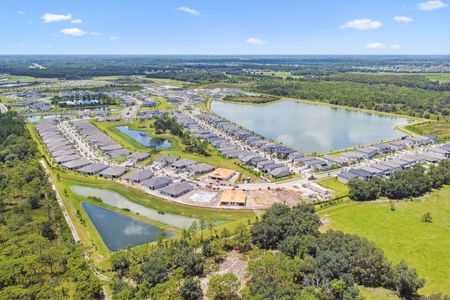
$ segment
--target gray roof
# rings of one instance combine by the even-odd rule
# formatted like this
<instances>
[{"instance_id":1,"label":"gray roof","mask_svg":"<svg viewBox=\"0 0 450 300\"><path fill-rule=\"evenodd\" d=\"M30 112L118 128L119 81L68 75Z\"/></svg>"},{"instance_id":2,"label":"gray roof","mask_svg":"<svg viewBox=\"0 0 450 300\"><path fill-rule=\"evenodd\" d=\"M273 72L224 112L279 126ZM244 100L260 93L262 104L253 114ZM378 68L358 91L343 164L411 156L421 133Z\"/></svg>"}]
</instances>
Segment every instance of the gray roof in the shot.
<instances>
[{"instance_id":1,"label":"gray roof","mask_svg":"<svg viewBox=\"0 0 450 300\"><path fill-rule=\"evenodd\" d=\"M146 159L150 157L150 154L142 152L134 152L136 153L132 153L129 157L130 160L134 160L138 161Z\"/></svg>"},{"instance_id":2,"label":"gray roof","mask_svg":"<svg viewBox=\"0 0 450 300\"><path fill-rule=\"evenodd\" d=\"M116 158L124 156L128 156L131 152L125 149L116 149L118 150L113 150L106 153L109 157L114 158Z\"/></svg>"},{"instance_id":3,"label":"gray roof","mask_svg":"<svg viewBox=\"0 0 450 300\"><path fill-rule=\"evenodd\" d=\"M344 171L343 171L338 174L338 177L344 178L350 180L358 178L358 175L355 174L350 172Z\"/></svg>"},{"instance_id":4,"label":"gray roof","mask_svg":"<svg viewBox=\"0 0 450 300\"><path fill-rule=\"evenodd\" d=\"M173 156L162 156L157 158L153 161L157 163L162 163L171 164L178 160L179 159Z\"/></svg>"},{"instance_id":5,"label":"gray roof","mask_svg":"<svg viewBox=\"0 0 450 300\"><path fill-rule=\"evenodd\" d=\"M81 158L77 155L62 155L64 156L59 156L54 158L56 162L60 163L64 163L72 161Z\"/></svg>"},{"instance_id":6,"label":"gray roof","mask_svg":"<svg viewBox=\"0 0 450 300\"><path fill-rule=\"evenodd\" d=\"M87 174L96 174L108 168L108 166L101 163L95 163L88 165L77 170L79 171L79 172Z\"/></svg>"},{"instance_id":7,"label":"gray roof","mask_svg":"<svg viewBox=\"0 0 450 300\"><path fill-rule=\"evenodd\" d=\"M271 172L270 170L270 175L274 177L282 177L289 176L291 172L290 171L288 167L280 167L275 169L274 168Z\"/></svg>"},{"instance_id":8,"label":"gray roof","mask_svg":"<svg viewBox=\"0 0 450 300\"><path fill-rule=\"evenodd\" d=\"M168 177L164 176L159 176L161 177L154 177L150 179L143 182L141 183L144 185L150 188L157 188L161 186L165 186L171 183L172 181L172 179Z\"/></svg>"},{"instance_id":9,"label":"gray roof","mask_svg":"<svg viewBox=\"0 0 450 300\"><path fill-rule=\"evenodd\" d=\"M360 177L364 178L369 177L369 178L373 176L374 174L374 173L361 169L356 168L354 169L350 169L348 170L349 172L354 174Z\"/></svg>"},{"instance_id":10,"label":"gray roof","mask_svg":"<svg viewBox=\"0 0 450 300\"><path fill-rule=\"evenodd\" d=\"M182 159L172 163L172 165L170 166L177 168L184 168L192 165L198 163L194 161L189 159Z\"/></svg>"},{"instance_id":11,"label":"gray roof","mask_svg":"<svg viewBox=\"0 0 450 300\"><path fill-rule=\"evenodd\" d=\"M61 164L64 166L69 169L78 169L88 165L92 163L92 162L84 158L81 158L74 160Z\"/></svg>"},{"instance_id":12,"label":"gray roof","mask_svg":"<svg viewBox=\"0 0 450 300\"><path fill-rule=\"evenodd\" d=\"M153 171L149 169L145 169L145 170L138 171L128 174L122 178L125 179L135 181L143 181L149 179L153 176L154 172Z\"/></svg>"},{"instance_id":13,"label":"gray roof","mask_svg":"<svg viewBox=\"0 0 450 300\"><path fill-rule=\"evenodd\" d=\"M177 196L184 194L192 190L192 186L189 183L185 182L175 182L177 183L173 183L165 187L160 190L161 193L170 195Z\"/></svg>"},{"instance_id":14,"label":"gray roof","mask_svg":"<svg viewBox=\"0 0 450 300\"><path fill-rule=\"evenodd\" d=\"M101 176L110 177L117 177L123 175L128 170L124 167L120 166L114 166L116 167L111 167L105 170L100 173Z\"/></svg>"},{"instance_id":15,"label":"gray roof","mask_svg":"<svg viewBox=\"0 0 450 300\"><path fill-rule=\"evenodd\" d=\"M191 172L198 173L204 173L209 172L215 169L214 168L214 167L208 164L204 163L199 163L201 164L197 164L189 166L188 168Z\"/></svg>"}]
</instances>

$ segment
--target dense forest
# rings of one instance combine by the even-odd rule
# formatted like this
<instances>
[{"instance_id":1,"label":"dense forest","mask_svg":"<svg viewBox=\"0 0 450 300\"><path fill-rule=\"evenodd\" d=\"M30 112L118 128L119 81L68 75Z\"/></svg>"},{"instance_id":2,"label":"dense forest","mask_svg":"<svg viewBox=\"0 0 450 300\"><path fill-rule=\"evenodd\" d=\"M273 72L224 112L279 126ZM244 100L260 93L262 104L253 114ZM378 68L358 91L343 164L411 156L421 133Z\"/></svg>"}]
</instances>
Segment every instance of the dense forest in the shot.
<instances>
[{"instance_id":1,"label":"dense forest","mask_svg":"<svg viewBox=\"0 0 450 300\"><path fill-rule=\"evenodd\" d=\"M272 79L274 80L265 80L257 83L252 87L252 91L281 96L324 102L333 104L393 113L406 114L412 116L429 118L433 115L448 116L450 111L450 92L430 91L418 88L413 88L401 86L397 86L393 84L370 84L347 81L303 81L299 80L293 81Z\"/></svg>"},{"instance_id":2,"label":"dense forest","mask_svg":"<svg viewBox=\"0 0 450 300\"><path fill-rule=\"evenodd\" d=\"M193 74L197 78L195 71L200 71L205 75L207 71L212 71L214 76L223 77L223 73L233 74L256 73L263 71L285 71L290 72L294 75L311 76L326 76L343 72L366 71L374 72L387 69L402 70L414 73L427 71L428 69L450 72L450 58L443 56L303 56L262 56L246 55L224 56L215 55L211 56L194 55L142 56L121 56L113 55L95 56L60 55L62 56L0 56L0 73L47 78L74 79L86 79L94 76L143 75L150 73L162 72L162 77L167 75L185 77L180 71ZM28 68L35 63L42 65L45 69Z\"/></svg>"},{"instance_id":3,"label":"dense forest","mask_svg":"<svg viewBox=\"0 0 450 300\"><path fill-rule=\"evenodd\" d=\"M410 75L388 74L347 73L340 73L325 78L326 80L335 81L346 81L363 83L370 84L390 84L394 85L414 88L418 88L427 90L446 91L450 90L450 83L441 83L437 81L433 81L428 79L424 76L419 74Z\"/></svg>"},{"instance_id":4,"label":"dense forest","mask_svg":"<svg viewBox=\"0 0 450 300\"><path fill-rule=\"evenodd\" d=\"M36 146L26 130L23 121L14 113L0 114L0 299L99 299L103 298L101 283L92 273L83 256L83 250L81 246L75 244L46 176L38 161Z\"/></svg>"},{"instance_id":5,"label":"dense forest","mask_svg":"<svg viewBox=\"0 0 450 300\"><path fill-rule=\"evenodd\" d=\"M433 189L437 189L445 185L450 184L450 161L446 160L435 166L431 166L427 171L422 165L417 165L410 169L401 170L396 172L391 176L387 178L382 178L374 177L366 181L357 179L349 182L349 196L352 200L361 201L367 201L374 200L380 197L386 197L390 199L400 199L418 197L423 195Z\"/></svg>"},{"instance_id":6,"label":"dense forest","mask_svg":"<svg viewBox=\"0 0 450 300\"><path fill-rule=\"evenodd\" d=\"M356 285L371 287L382 287L392 290L404 299L419 299L417 292L424 285L424 281L404 262L394 265L386 259L382 250L364 238L335 231L319 232L321 222L312 205L302 204L293 208L280 204L276 204L253 223L240 223L233 232L225 228L219 231L204 222L199 225L195 222L189 229L185 230L180 238L167 240L159 239L157 245L147 245L113 253L112 266L117 275L113 284L113 299L202 299L201 279L211 272L218 269L218 265L233 251L240 253L242 259L248 261L244 278L239 278L235 273L221 273L210 275L207 287L207 296L212 300L235 299L363 299ZM443 299L436 295L434 299Z\"/></svg>"}]
</instances>

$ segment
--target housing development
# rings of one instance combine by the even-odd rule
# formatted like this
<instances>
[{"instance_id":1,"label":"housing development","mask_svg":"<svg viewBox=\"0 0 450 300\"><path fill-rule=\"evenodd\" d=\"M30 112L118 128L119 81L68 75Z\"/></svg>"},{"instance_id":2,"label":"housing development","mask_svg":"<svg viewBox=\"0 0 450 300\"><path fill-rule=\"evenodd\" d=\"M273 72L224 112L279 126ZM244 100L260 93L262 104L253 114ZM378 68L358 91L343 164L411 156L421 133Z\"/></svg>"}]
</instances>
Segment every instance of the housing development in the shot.
<instances>
[{"instance_id":1,"label":"housing development","mask_svg":"<svg viewBox=\"0 0 450 300\"><path fill-rule=\"evenodd\" d=\"M364 3L354 0L325 3L301 1L289 2L183 1L141 1L126 6L115 1L35 2L26 0L4 3L0 15L5 22L0 47L0 299L223 300L303 299L328 300L448 300L450 296L450 56L446 55L448 41L436 35L446 36L448 4L440 0Z\"/></svg>"}]
</instances>

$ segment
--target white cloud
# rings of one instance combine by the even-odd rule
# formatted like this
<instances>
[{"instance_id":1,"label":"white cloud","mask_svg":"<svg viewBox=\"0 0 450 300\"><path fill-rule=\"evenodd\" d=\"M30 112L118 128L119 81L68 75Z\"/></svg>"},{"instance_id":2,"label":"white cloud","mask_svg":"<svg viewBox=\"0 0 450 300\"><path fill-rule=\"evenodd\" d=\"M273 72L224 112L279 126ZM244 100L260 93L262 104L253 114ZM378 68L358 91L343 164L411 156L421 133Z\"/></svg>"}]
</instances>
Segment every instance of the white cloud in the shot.
<instances>
[{"instance_id":1,"label":"white cloud","mask_svg":"<svg viewBox=\"0 0 450 300\"><path fill-rule=\"evenodd\" d=\"M94 36L101 36L104 34L100 32L91 32L90 34Z\"/></svg>"},{"instance_id":2,"label":"white cloud","mask_svg":"<svg viewBox=\"0 0 450 300\"><path fill-rule=\"evenodd\" d=\"M430 0L419 4L419 8L424 11L430 11L443 8L447 6L447 4L440 0Z\"/></svg>"},{"instance_id":3,"label":"white cloud","mask_svg":"<svg viewBox=\"0 0 450 300\"><path fill-rule=\"evenodd\" d=\"M398 44L393 44L395 45L391 45L389 48L393 50L399 49L402 47Z\"/></svg>"},{"instance_id":4,"label":"white cloud","mask_svg":"<svg viewBox=\"0 0 450 300\"><path fill-rule=\"evenodd\" d=\"M21 10L19 10L15 12L17 13L15 14L24 15L25 15L25 12Z\"/></svg>"},{"instance_id":5,"label":"white cloud","mask_svg":"<svg viewBox=\"0 0 450 300\"><path fill-rule=\"evenodd\" d=\"M363 18L365 19L357 19L350 21L347 22L340 26L339 29L350 29L363 30L367 30L376 29L382 26L382 23L378 21L367 18Z\"/></svg>"},{"instance_id":6,"label":"white cloud","mask_svg":"<svg viewBox=\"0 0 450 300\"><path fill-rule=\"evenodd\" d=\"M406 16L394 16L393 18L396 22L401 23L410 23L414 22L414 19L410 17Z\"/></svg>"},{"instance_id":7,"label":"white cloud","mask_svg":"<svg viewBox=\"0 0 450 300\"><path fill-rule=\"evenodd\" d=\"M252 37L251 37L246 40L246 41L248 44L257 45L261 45L267 43L267 42L258 38Z\"/></svg>"},{"instance_id":8,"label":"white cloud","mask_svg":"<svg viewBox=\"0 0 450 300\"><path fill-rule=\"evenodd\" d=\"M372 42L374 43L370 43L366 45L367 48L372 49L382 49L386 47L383 43L377 42Z\"/></svg>"},{"instance_id":9,"label":"white cloud","mask_svg":"<svg viewBox=\"0 0 450 300\"><path fill-rule=\"evenodd\" d=\"M64 28L66 29L62 29L61 32L62 34L72 36L79 37L86 35L87 33L78 28Z\"/></svg>"},{"instance_id":10,"label":"white cloud","mask_svg":"<svg viewBox=\"0 0 450 300\"><path fill-rule=\"evenodd\" d=\"M41 18L41 20L45 23L51 23L56 22L67 21L72 19L72 15L70 14L61 15L55 14L45 13Z\"/></svg>"},{"instance_id":11,"label":"white cloud","mask_svg":"<svg viewBox=\"0 0 450 300\"><path fill-rule=\"evenodd\" d=\"M187 7L181 6L183 7L178 7L177 10L180 11L190 14L194 16L200 16L200 12L194 9Z\"/></svg>"},{"instance_id":12,"label":"white cloud","mask_svg":"<svg viewBox=\"0 0 450 300\"><path fill-rule=\"evenodd\" d=\"M119 37L117 36L111 36L108 38L112 41L116 41L119 40Z\"/></svg>"},{"instance_id":13,"label":"white cloud","mask_svg":"<svg viewBox=\"0 0 450 300\"><path fill-rule=\"evenodd\" d=\"M79 24L83 22L82 21L81 19L73 19L72 18L71 23L75 24Z\"/></svg>"}]
</instances>

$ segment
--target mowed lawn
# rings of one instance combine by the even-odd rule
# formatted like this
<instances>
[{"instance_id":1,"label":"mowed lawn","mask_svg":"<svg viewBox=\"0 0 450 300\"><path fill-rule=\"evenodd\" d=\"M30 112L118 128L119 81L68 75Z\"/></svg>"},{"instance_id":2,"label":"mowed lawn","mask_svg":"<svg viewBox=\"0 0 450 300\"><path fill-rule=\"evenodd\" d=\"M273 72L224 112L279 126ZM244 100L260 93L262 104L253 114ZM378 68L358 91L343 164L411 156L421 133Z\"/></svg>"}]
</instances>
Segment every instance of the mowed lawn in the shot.
<instances>
[{"instance_id":1,"label":"mowed lawn","mask_svg":"<svg viewBox=\"0 0 450 300\"><path fill-rule=\"evenodd\" d=\"M395 211L392 211L389 201L366 202L360 203L352 203L326 209L319 212L324 222L323 231L329 228L363 236L374 242L383 249L386 255L392 262L397 263L402 259L406 261L410 267L414 267L422 278L426 279L425 287L420 290L421 294L448 293L450 289L450 185L433 192L428 195L411 201L395 202ZM429 211L432 215L432 223L422 223L422 215Z\"/></svg>"}]
</instances>

